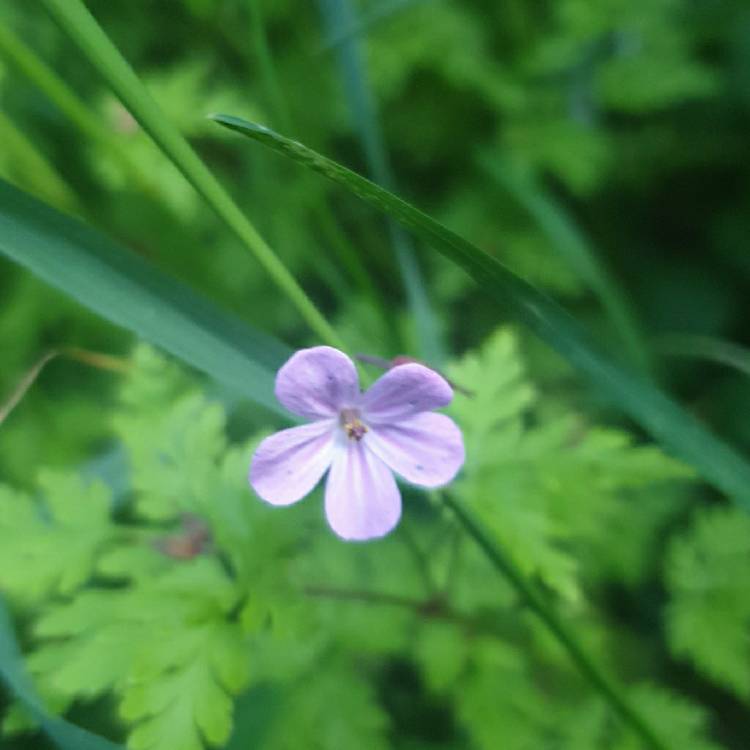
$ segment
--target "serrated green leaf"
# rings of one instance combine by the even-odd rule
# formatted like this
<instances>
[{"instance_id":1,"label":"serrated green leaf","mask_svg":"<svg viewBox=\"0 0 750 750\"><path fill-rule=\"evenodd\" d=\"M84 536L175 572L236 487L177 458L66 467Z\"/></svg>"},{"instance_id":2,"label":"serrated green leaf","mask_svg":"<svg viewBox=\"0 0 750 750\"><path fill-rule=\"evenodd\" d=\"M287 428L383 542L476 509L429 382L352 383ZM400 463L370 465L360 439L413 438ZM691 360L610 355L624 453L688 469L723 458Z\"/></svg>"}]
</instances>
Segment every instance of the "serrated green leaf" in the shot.
<instances>
[{"instance_id":1,"label":"serrated green leaf","mask_svg":"<svg viewBox=\"0 0 750 750\"><path fill-rule=\"evenodd\" d=\"M415 654L428 687L433 691L444 692L452 688L456 683L467 662L468 654L468 647L465 634L452 624L427 622L423 628L416 643Z\"/></svg>"},{"instance_id":2,"label":"serrated green leaf","mask_svg":"<svg viewBox=\"0 0 750 750\"><path fill-rule=\"evenodd\" d=\"M129 667L140 646L134 637L136 633L130 623L112 622L93 627L86 622L86 628L73 639L47 645L32 653L27 660L29 670L41 679L44 692L56 697L69 704L76 698L91 699L122 686ZM109 611L106 599L100 599L99 604ZM87 607L94 603L87 601Z\"/></svg>"},{"instance_id":3,"label":"serrated green leaf","mask_svg":"<svg viewBox=\"0 0 750 750\"><path fill-rule=\"evenodd\" d=\"M466 472L470 476L487 465L492 464L502 455L504 446L519 432L521 420L535 398L534 390L526 378L518 349L517 338L509 328L500 328L486 340L479 351L466 353L459 362L450 364L446 372L456 384L471 392L470 397L457 394L449 410L462 427L467 450Z\"/></svg>"},{"instance_id":4,"label":"serrated green leaf","mask_svg":"<svg viewBox=\"0 0 750 750\"><path fill-rule=\"evenodd\" d=\"M647 718L667 747L683 750L722 750L721 746L709 739L707 714L705 710L683 697L664 688L649 684L639 684L629 690L629 695L634 704ZM558 723L558 730L561 736L560 746L562 750L599 750L605 747L609 750L639 750L643 746L636 737L611 724L606 707L598 702L586 701L575 710L563 714Z\"/></svg>"},{"instance_id":5,"label":"serrated green leaf","mask_svg":"<svg viewBox=\"0 0 750 750\"><path fill-rule=\"evenodd\" d=\"M0 583L5 591L25 602L36 602L53 593L70 594L90 577L95 568L98 555L118 534L110 519L111 492L100 482L87 483L77 476L62 472L43 472L40 483L45 495L42 507L28 496L0 486Z\"/></svg>"},{"instance_id":6,"label":"serrated green leaf","mask_svg":"<svg viewBox=\"0 0 750 750\"><path fill-rule=\"evenodd\" d=\"M533 387L527 382L512 331L502 328L488 339L478 352L467 354L447 370L455 383L471 385L472 397L456 396L450 410L464 430L468 456L463 476L455 487L466 503L476 508L484 522L512 553L526 575L537 575L566 599L574 600L579 596L578 563L563 546L571 540L600 540L600 529L614 516L632 489L690 477L692 472L653 446L636 446L629 434L617 430L589 429L572 415L543 420L534 417Z\"/></svg>"},{"instance_id":7,"label":"serrated green leaf","mask_svg":"<svg viewBox=\"0 0 750 750\"><path fill-rule=\"evenodd\" d=\"M129 747L159 750L180 747L202 750L204 740L208 745L217 746L225 742L231 731L232 702L226 690L237 692L245 685L246 671L235 673L232 685L222 682L227 673L217 674L215 667L217 658L224 660L228 657L242 665L246 664L247 657L242 636L237 627L221 623L184 629L176 634L179 640L171 639L167 649L164 643L157 646L160 654L148 650L142 657L149 663L147 672L134 673L124 695L121 710L123 717L137 725L128 742Z\"/></svg>"},{"instance_id":8,"label":"serrated green leaf","mask_svg":"<svg viewBox=\"0 0 750 750\"><path fill-rule=\"evenodd\" d=\"M249 656L246 640L239 625L227 621L228 612L237 605L240 594L216 561L204 556L190 561L175 563L125 589L85 590L66 604L50 606L37 621L34 634L39 643L28 658L29 667L44 692L66 704L77 698L90 699L111 691L121 698L121 716L134 725L127 746L160 749L183 747L203 750L204 744L221 745L231 730L232 699L247 683Z\"/></svg>"},{"instance_id":9,"label":"serrated green leaf","mask_svg":"<svg viewBox=\"0 0 750 750\"><path fill-rule=\"evenodd\" d=\"M170 404L176 399L195 389L195 384L191 381L182 367L146 344L138 343L130 355L131 365L125 373L119 390L120 402L125 409L119 410L120 414L124 412L131 413L135 411L139 414L151 414L155 411L163 411L166 405Z\"/></svg>"},{"instance_id":10,"label":"serrated green leaf","mask_svg":"<svg viewBox=\"0 0 750 750\"><path fill-rule=\"evenodd\" d=\"M386 750L389 746L386 733L387 717L375 700L371 687L362 674L358 674L354 669L330 661L321 665L305 679L300 681L287 693L285 702L278 710L264 747L268 750L298 750L300 738L305 737L305 746L311 750L339 750L343 748L361 747L370 750Z\"/></svg>"},{"instance_id":11,"label":"serrated green leaf","mask_svg":"<svg viewBox=\"0 0 750 750\"><path fill-rule=\"evenodd\" d=\"M458 716L471 737L475 746L481 750L492 750L501 747L511 750L526 750L540 745L544 736L543 730L549 718L531 708L538 705L522 659L511 647L500 643L487 642L475 649L473 666L459 684L455 693Z\"/></svg>"},{"instance_id":12,"label":"serrated green leaf","mask_svg":"<svg viewBox=\"0 0 750 750\"><path fill-rule=\"evenodd\" d=\"M708 738L708 718L706 710L688 700L665 689L647 684L637 686L630 690L630 695L634 705L640 710L666 744L672 747L688 750L721 750L721 747ZM631 734L623 735L615 746L615 750L638 750L640 743Z\"/></svg>"},{"instance_id":13,"label":"serrated green leaf","mask_svg":"<svg viewBox=\"0 0 750 750\"><path fill-rule=\"evenodd\" d=\"M120 746L49 714L37 695L24 669L21 657L4 600L0 596L0 677L22 704L26 710L45 733L61 750L123 750Z\"/></svg>"},{"instance_id":14,"label":"serrated green leaf","mask_svg":"<svg viewBox=\"0 0 750 750\"><path fill-rule=\"evenodd\" d=\"M151 544L145 542L140 545L117 545L105 551L100 557L97 564L97 572L105 578L111 579L136 580L149 577L163 570L168 561L163 554L159 552L154 543L154 537L151 533L150 538Z\"/></svg>"},{"instance_id":15,"label":"serrated green leaf","mask_svg":"<svg viewBox=\"0 0 750 750\"><path fill-rule=\"evenodd\" d=\"M219 404L208 402L203 395L189 394L174 402L174 407L167 412L157 411L151 414L147 411L127 412L115 420L115 428L129 451L132 486L138 494L136 502L138 512L150 519L174 518L181 511L200 512L209 502L217 482L217 461L227 445L224 435L225 412Z\"/></svg>"},{"instance_id":16,"label":"serrated green leaf","mask_svg":"<svg viewBox=\"0 0 750 750\"><path fill-rule=\"evenodd\" d=\"M701 672L733 691L746 701L750 701L750 521L747 516L733 509L718 508L702 511L689 532L671 543L665 573L672 598L667 609L667 623L670 648L676 656L690 659Z\"/></svg>"},{"instance_id":17,"label":"serrated green leaf","mask_svg":"<svg viewBox=\"0 0 750 750\"><path fill-rule=\"evenodd\" d=\"M525 378L516 339L511 329L500 329L487 339L480 351L466 354L460 361L452 364L448 371L454 382L472 388L472 397L456 397L450 408L464 432L467 454L465 477L457 484L458 492L477 508L484 522L508 547L525 573L538 575L550 586L569 599L577 599L576 566L571 557L555 546L563 532L547 505L546 494L539 485L542 466L531 466L525 462L527 452L547 460L566 438L567 429L552 428L552 441L538 439L542 435L525 430L524 421L534 401L534 390Z\"/></svg>"}]
</instances>

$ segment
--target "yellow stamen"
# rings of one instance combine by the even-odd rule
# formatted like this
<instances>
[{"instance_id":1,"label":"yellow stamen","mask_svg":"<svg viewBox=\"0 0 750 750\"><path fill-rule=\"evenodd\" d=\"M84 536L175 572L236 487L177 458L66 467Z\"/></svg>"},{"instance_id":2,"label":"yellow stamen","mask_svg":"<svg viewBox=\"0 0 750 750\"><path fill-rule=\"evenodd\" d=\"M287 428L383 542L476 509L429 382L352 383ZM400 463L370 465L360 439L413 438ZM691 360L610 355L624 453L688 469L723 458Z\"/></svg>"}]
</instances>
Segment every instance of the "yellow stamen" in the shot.
<instances>
[{"instance_id":1,"label":"yellow stamen","mask_svg":"<svg viewBox=\"0 0 750 750\"><path fill-rule=\"evenodd\" d=\"M359 417L358 411L354 409L343 409L340 416L341 423L346 433L348 438L360 441L364 436L367 431L367 428Z\"/></svg>"}]
</instances>

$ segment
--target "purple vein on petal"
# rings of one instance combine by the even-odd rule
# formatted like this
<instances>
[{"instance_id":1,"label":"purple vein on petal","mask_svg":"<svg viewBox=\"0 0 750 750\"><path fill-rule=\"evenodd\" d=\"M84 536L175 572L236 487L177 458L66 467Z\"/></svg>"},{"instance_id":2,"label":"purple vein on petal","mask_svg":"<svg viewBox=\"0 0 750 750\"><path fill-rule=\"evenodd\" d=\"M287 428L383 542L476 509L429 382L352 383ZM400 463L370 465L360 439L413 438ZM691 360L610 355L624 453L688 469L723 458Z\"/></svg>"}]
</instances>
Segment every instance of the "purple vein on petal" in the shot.
<instances>
[{"instance_id":1,"label":"purple vein on petal","mask_svg":"<svg viewBox=\"0 0 750 750\"><path fill-rule=\"evenodd\" d=\"M342 538L352 540L364 540L383 536L393 529L398 522L401 512L401 500L399 491L390 469L360 441L349 441L346 445L337 448L326 485L325 502L326 515L331 528Z\"/></svg>"},{"instance_id":2,"label":"purple vein on petal","mask_svg":"<svg viewBox=\"0 0 750 750\"><path fill-rule=\"evenodd\" d=\"M417 363L410 363L392 368L378 379L362 397L362 409L367 420L378 423L387 423L407 418L418 413L444 407L452 400L453 392L446 380L433 370Z\"/></svg>"},{"instance_id":3,"label":"purple vein on petal","mask_svg":"<svg viewBox=\"0 0 750 750\"><path fill-rule=\"evenodd\" d=\"M359 384L358 375L354 364L347 355L331 347L321 346L298 351L284 364L277 374L275 389L276 397L283 406L296 415L309 419L330 418L342 407L355 405L359 397Z\"/></svg>"},{"instance_id":4,"label":"purple vein on petal","mask_svg":"<svg viewBox=\"0 0 750 750\"><path fill-rule=\"evenodd\" d=\"M383 460L390 468L409 482L426 487L437 487L450 482L462 466L465 458L465 452L461 431L450 418L442 414L426 412L389 425L381 424L372 427L366 438L367 447Z\"/></svg>"},{"instance_id":5,"label":"purple vein on petal","mask_svg":"<svg viewBox=\"0 0 750 750\"><path fill-rule=\"evenodd\" d=\"M286 505L296 502L312 490L331 464L335 434L335 420L322 420L280 431L263 440L253 456L249 477L252 487L263 500L275 505Z\"/></svg>"}]
</instances>

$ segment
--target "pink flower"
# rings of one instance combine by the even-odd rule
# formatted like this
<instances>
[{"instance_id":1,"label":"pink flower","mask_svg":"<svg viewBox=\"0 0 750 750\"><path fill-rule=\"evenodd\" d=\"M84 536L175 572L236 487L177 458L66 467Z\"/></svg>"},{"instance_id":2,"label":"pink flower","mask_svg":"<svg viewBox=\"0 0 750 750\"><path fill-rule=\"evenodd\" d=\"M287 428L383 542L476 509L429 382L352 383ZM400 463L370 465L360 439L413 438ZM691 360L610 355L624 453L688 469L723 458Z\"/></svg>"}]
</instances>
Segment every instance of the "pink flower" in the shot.
<instances>
[{"instance_id":1,"label":"pink flower","mask_svg":"<svg viewBox=\"0 0 750 750\"><path fill-rule=\"evenodd\" d=\"M263 500L274 505L290 505L307 495L329 469L325 492L325 513L332 530L344 539L362 540L384 536L395 527L401 515L401 498L392 471L414 485L435 488L452 481L465 459L462 434L450 417L430 411L450 403L453 390L441 375L418 363L403 364L390 369L362 394L355 365L345 354L326 345L298 351L281 367L276 378L275 393L280 403L292 413L312 421L307 424L280 431L262 441L252 459L249 480L254 490Z\"/></svg>"}]
</instances>

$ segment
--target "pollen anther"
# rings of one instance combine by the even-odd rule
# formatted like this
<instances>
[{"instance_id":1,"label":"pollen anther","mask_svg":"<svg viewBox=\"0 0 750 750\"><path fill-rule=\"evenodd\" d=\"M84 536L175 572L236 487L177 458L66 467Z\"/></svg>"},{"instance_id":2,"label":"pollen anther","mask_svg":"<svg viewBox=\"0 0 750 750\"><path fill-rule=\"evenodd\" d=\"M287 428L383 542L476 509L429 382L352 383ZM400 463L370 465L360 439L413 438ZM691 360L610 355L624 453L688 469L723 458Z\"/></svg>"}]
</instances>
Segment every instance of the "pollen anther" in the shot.
<instances>
[{"instance_id":1,"label":"pollen anther","mask_svg":"<svg viewBox=\"0 0 750 750\"><path fill-rule=\"evenodd\" d=\"M343 409L340 416L341 422L348 438L360 441L364 436L368 429L360 419L358 410L352 409Z\"/></svg>"}]
</instances>

